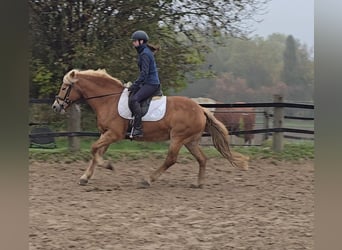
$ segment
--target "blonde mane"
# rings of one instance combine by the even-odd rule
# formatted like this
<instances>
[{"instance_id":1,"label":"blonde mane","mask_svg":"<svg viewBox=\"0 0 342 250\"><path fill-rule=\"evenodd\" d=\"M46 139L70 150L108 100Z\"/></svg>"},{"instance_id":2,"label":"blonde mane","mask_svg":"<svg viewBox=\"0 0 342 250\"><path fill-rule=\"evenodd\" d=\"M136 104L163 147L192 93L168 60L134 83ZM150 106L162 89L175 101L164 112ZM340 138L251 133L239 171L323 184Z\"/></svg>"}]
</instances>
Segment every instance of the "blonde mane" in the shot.
<instances>
[{"instance_id":1,"label":"blonde mane","mask_svg":"<svg viewBox=\"0 0 342 250\"><path fill-rule=\"evenodd\" d=\"M73 69L66 74L64 78L65 82L73 82L77 81L77 74L93 76L97 77L101 77L110 79L119 84L123 86L123 83L118 79L108 74L105 69L91 70L93 69L83 70Z\"/></svg>"}]
</instances>

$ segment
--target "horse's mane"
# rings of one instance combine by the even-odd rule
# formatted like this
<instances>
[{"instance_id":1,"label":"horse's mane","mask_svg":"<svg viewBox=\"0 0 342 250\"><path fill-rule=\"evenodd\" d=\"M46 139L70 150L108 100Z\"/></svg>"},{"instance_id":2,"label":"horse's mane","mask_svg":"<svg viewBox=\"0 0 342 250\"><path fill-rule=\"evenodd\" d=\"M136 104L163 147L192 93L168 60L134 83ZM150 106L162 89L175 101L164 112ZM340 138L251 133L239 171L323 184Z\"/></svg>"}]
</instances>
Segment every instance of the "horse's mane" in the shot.
<instances>
[{"instance_id":1,"label":"horse's mane","mask_svg":"<svg viewBox=\"0 0 342 250\"><path fill-rule=\"evenodd\" d=\"M70 71L65 75L65 79L70 81L73 82L75 81L75 77L77 78L75 74L86 75L98 77L107 78L112 80L117 83L121 85L123 85L123 83L118 79L108 74L105 69L103 69L93 70L94 69L83 70L74 69Z\"/></svg>"}]
</instances>

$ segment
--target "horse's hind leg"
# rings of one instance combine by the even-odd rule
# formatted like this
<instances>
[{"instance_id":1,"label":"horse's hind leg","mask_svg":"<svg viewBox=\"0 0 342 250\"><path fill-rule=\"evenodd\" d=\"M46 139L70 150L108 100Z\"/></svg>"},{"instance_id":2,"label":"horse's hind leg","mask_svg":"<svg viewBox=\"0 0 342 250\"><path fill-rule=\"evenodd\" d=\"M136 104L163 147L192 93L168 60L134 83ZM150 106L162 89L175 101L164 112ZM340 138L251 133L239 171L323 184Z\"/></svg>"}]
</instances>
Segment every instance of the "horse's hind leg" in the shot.
<instances>
[{"instance_id":1,"label":"horse's hind leg","mask_svg":"<svg viewBox=\"0 0 342 250\"><path fill-rule=\"evenodd\" d=\"M195 141L190 142L186 144L185 145L185 146L194 157L195 157L199 164L199 168L198 181L197 186L194 187L203 188L205 182L205 175L206 163L207 159L200 147L199 145L199 141L197 140Z\"/></svg>"},{"instance_id":2,"label":"horse's hind leg","mask_svg":"<svg viewBox=\"0 0 342 250\"><path fill-rule=\"evenodd\" d=\"M175 164L179 153L179 151L183 144L181 140L172 139L170 142L170 144L167 156L164 162L161 167L160 167L150 175L150 177L143 182L143 185L148 186L150 186L152 183L153 182L157 180L161 174L174 164Z\"/></svg>"}]
</instances>

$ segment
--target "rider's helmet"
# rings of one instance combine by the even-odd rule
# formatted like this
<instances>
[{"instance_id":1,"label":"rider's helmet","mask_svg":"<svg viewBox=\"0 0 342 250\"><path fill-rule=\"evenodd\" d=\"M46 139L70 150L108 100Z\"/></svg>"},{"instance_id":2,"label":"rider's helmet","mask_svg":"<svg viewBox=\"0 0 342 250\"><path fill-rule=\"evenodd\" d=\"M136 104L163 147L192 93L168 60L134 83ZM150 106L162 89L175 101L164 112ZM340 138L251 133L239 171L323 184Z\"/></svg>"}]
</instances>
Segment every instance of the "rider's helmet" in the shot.
<instances>
[{"instance_id":1,"label":"rider's helmet","mask_svg":"<svg viewBox=\"0 0 342 250\"><path fill-rule=\"evenodd\" d=\"M137 30L139 31L136 31L132 34L131 39L131 40L135 41L133 40L144 40L145 44L149 39L149 38L146 32L141 30Z\"/></svg>"}]
</instances>

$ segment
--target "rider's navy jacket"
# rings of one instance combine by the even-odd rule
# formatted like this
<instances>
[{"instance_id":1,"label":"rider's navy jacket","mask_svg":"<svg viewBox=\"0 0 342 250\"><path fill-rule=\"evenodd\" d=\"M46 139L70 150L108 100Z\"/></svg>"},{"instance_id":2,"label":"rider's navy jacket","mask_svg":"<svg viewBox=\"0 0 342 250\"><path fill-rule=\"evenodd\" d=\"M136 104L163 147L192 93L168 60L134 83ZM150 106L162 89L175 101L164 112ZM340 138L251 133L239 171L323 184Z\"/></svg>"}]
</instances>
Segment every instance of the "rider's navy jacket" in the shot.
<instances>
[{"instance_id":1,"label":"rider's navy jacket","mask_svg":"<svg viewBox=\"0 0 342 250\"><path fill-rule=\"evenodd\" d=\"M157 67L156 64L153 52L148 48L146 43L145 43L137 47L136 47L138 54L138 64L140 72L140 74L137 80L135 81L134 85L143 86L141 85L150 84L156 84L156 85L160 84Z\"/></svg>"}]
</instances>

